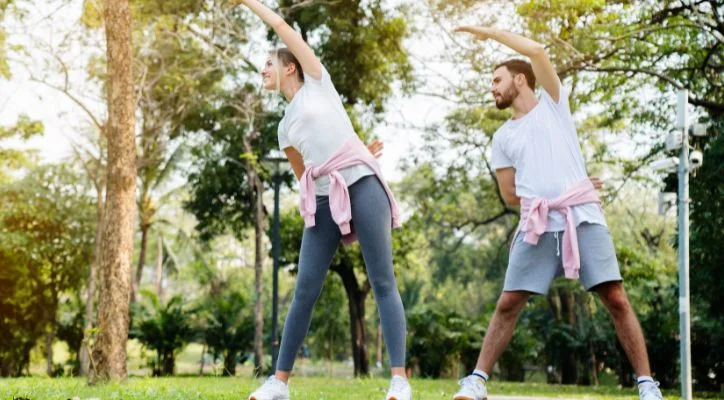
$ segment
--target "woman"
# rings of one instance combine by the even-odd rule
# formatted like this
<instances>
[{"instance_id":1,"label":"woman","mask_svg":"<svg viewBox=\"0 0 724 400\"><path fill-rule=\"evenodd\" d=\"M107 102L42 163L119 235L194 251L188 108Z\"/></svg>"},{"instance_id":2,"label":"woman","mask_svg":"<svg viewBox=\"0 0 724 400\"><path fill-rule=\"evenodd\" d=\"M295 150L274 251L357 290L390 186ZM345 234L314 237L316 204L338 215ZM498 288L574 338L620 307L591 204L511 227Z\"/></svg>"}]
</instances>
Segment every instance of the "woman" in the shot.
<instances>
[{"instance_id":1,"label":"woman","mask_svg":"<svg viewBox=\"0 0 724 400\"><path fill-rule=\"evenodd\" d=\"M357 136L328 73L312 50L282 18L256 0L239 0L273 28L287 47L272 52L263 70L264 89L280 91L288 102L278 133L280 148L285 152L300 183L300 210L305 222L299 262L299 270L294 297L284 327L276 371L262 386L249 396L249 400L285 400L289 398L288 381L295 357L308 331L313 306L319 295L332 258L341 240L348 244L358 238L376 299L391 365L392 379L386 399L407 400L411 398L411 390L405 375L406 322L402 303L393 272L391 240L391 228L399 226L399 213L394 198L382 177L376 159Z\"/></svg>"}]
</instances>

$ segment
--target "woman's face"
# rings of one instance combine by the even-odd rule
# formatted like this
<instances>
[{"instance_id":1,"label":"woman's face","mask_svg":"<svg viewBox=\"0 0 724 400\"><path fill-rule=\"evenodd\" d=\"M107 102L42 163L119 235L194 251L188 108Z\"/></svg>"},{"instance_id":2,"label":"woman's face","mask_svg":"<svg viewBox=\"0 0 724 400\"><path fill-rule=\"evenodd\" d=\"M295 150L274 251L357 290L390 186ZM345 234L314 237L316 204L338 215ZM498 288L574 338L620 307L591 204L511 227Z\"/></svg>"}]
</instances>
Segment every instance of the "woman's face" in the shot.
<instances>
[{"instance_id":1,"label":"woman's face","mask_svg":"<svg viewBox=\"0 0 724 400\"><path fill-rule=\"evenodd\" d=\"M263 81L263 88L267 90L276 90L278 86L277 81L279 78L280 74L278 74L276 69L277 67L272 56L269 56L265 63L262 71Z\"/></svg>"}]
</instances>

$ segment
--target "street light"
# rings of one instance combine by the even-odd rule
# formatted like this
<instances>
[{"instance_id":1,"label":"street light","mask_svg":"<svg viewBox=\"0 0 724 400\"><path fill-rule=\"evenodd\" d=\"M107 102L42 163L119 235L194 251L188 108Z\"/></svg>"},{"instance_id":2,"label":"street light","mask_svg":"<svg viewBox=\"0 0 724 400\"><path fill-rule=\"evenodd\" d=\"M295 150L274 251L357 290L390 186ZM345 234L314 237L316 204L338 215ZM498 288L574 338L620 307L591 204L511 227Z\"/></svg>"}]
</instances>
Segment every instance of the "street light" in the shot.
<instances>
[{"instance_id":1,"label":"street light","mask_svg":"<svg viewBox=\"0 0 724 400\"><path fill-rule=\"evenodd\" d=\"M681 377L681 399L686 400L692 400L692 384L690 327L691 323L690 306L689 263L689 173L703 164L703 154L699 151L689 152L689 134L696 136L706 136L706 127L701 124L690 125L688 111L688 90L682 90L678 93L676 131L668 136L666 142L666 149L672 151L681 148L679 158L672 157L654 162L650 166L657 171L669 173L678 172L678 194L679 284L680 349ZM665 213L666 205L673 200L671 195L664 193L659 196L659 213Z\"/></svg>"},{"instance_id":2,"label":"street light","mask_svg":"<svg viewBox=\"0 0 724 400\"><path fill-rule=\"evenodd\" d=\"M274 191L274 207L273 216L272 239L273 271L272 315L271 351L272 355L272 371L276 371L276 366L279 348L278 333L278 278L280 251L281 246L280 231L279 205L280 191L281 185L285 178L287 173L286 165L288 161L285 157L275 156L272 156L263 158L263 163L273 164L271 179Z\"/></svg>"}]
</instances>

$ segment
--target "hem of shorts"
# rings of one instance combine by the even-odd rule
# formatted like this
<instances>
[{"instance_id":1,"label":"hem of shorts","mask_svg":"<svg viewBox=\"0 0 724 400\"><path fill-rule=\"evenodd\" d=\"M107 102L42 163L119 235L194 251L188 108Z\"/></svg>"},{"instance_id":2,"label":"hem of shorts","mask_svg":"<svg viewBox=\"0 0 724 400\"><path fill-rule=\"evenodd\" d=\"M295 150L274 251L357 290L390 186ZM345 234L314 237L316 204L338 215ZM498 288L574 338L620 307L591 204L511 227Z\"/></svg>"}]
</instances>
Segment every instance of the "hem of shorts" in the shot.
<instances>
[{"instance_id":1,"label":"hem of shorts","mask_svg":"<svg viewBox=\"0 0 724 400\"><path fill-rule=\"evenodd\" d=\"M580 225L585 224L596 225L600 225L608 229L608 225L605 221L602 223L603 222L591 221L584 220L582 221L577 222L576 227L577 229ZM564 229L555 229L549 230L547 227L544 233L563 232L565 231L565 227ZM525 232L527 231L525 226L521 225L519 232Z\"/></svg>"},{"instance_id":2,"label":"hem of shorts","mask_svg":"<svg viewBox=\"0 0 724 400\"><path fill-rule=\"evenodd\" d=\"M507 292L522 291L531 293L535 295L545 295L549 292L548 291L544 292L537 289L523 288L503 288L503 292Z\"/></svg>"},{"instance_id":3,"label":"hem of shorts","mask_svg":"<svg viewBox=\"0 0 724 400\"><path fill-rule=\"evenodd\" d=\"M584 286L586 291L593 291L593 289L602 284L612 282L623 282L623 277L618 277L620 278L614 278L612 279L608 278L600 281L586 288L584 284Z\"/></svg>"}]
</instances>

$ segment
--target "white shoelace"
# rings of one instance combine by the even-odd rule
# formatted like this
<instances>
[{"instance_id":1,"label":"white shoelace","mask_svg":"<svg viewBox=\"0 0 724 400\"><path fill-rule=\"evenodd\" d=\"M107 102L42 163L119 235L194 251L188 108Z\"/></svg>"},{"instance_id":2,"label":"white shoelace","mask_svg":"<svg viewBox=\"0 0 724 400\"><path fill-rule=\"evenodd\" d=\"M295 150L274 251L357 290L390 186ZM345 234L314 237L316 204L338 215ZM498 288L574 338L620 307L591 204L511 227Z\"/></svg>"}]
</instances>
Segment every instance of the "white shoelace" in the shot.
<instances>
[{"instance_id":1,"label":"white shoelace","mask_svg":"<svg viewBox=\"0 0 724 400\"><path fill-rule=\"evenodd\" d=\"M468 376L458 381L458 384L462 386L463 385L467 383L476 387L476 389L480 389L480 387L484 385L481 381L481 379L475 376Z\"/></svg>"},{"instance_id":2,"label":"white shoelace","mask_svg":"<svg viewBox=\"0 0 724 400\"><path fill-rule=\"evenodd\" d=\"M391 378L390 390L394 392L400 392L404 390L408 385L408 381L402 378Z\"/></svg>"},{"instance_id":3,"label":"white shoelace","mask_svg":"<svg viewBox=\"0 0 724 400\"><path fill-rule=\"evenodd\" d=\"M272 375L268 378L267 379L264 385L265 386L270 386L270 387L283 389L287 385L286 384Z\"/></svg>"},{"instance_id":4,"label":"white shoelace","mask_svg":"<svg viewBox=\"0 0 724 400\"><path fill-rule=\"evenodd\" d=\"M644 396L652 392L656 392L658 389L660 384L657 380L653 382L646 382L642 383L639 387L639 392L640 396Z\"/></svg>"}]
</instances>

